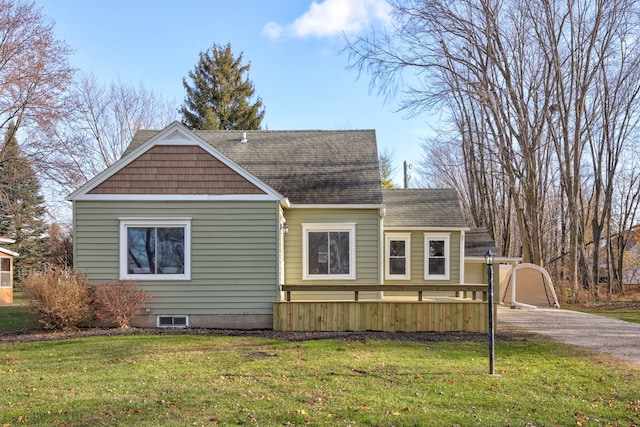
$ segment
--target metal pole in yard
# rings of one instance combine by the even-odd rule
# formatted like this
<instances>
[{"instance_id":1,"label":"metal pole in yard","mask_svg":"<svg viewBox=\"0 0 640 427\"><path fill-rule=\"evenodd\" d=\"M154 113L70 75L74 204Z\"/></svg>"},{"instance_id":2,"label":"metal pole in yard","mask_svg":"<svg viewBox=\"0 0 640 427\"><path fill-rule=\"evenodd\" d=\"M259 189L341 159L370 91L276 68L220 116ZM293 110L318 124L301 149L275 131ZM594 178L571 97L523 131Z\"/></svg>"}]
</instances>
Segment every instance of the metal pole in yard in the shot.
<instances>
[{"instance_id":1,"label":"metal pole in yard","mask_svg":"<svg viewBox=\"0 0 640 427\"><path fill-rule=\"evenodd\" d=\"M492 376L495 372L495 364L494 362L495 356L494 316L493 303L493 255L490 249L488 250L485 255L486 264L488 269L488 302L489 338L489 372Z\"/></svg>"}]
</instances>

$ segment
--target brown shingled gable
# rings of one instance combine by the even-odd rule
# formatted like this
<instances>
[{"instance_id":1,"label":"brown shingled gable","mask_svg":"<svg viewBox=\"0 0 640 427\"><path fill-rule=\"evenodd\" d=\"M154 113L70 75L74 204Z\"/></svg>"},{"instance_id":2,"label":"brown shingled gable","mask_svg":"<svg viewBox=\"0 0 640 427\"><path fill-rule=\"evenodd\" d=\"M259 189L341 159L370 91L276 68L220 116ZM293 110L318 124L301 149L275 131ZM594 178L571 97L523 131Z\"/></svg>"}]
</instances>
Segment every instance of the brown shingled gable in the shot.
<instances>
[{"instance_id":1,"label":"brown shingled gable","mask_svg":"<svg viewBox=\"0 0 640 427\"><path fill-rule=\"evenodd\" d=\"M208 195L254 194L265 194L263 191L200 147L187 145L158 145L153 147L112 176L91 190L88 194L175 194Z\"/></svg>"}]
</instances>

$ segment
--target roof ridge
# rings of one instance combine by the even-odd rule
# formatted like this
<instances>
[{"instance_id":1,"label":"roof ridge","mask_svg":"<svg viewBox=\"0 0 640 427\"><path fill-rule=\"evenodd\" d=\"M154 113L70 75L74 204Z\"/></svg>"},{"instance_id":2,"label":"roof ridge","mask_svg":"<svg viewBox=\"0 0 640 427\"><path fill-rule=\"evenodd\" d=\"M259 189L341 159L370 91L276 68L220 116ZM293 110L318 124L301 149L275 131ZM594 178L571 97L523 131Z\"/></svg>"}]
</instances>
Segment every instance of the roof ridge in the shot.
<instances>
[{"instance_id":1,"label":"roof ridge","mask_svg":"<svg viewBox=\"0 0 640 427\"><path fill-rule=\"evenodd\" d=\"M235 130L194 130L191 132L200 132L204 133L208 132L217 133L234 133L238 132L265 133L296 133L313 132L334 133L345 132L343 133L354 132L375 132L375 129L351 129L341 130L319 129L296 129L292 130L284 129L262 129L246 130L239 129Z\"/></svg>"}]
</instances>

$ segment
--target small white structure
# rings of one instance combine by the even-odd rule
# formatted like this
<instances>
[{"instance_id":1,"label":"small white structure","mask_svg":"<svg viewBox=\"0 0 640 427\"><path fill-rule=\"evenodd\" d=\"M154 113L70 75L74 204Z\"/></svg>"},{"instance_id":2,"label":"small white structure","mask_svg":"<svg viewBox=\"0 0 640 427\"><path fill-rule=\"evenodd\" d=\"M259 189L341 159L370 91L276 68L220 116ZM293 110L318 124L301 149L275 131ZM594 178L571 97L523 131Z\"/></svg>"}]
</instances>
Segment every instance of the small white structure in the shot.
<instances>
[{"instance_id":1,"label":"small white structure","mask_svg":"<svg viewBox=\"0 0 640 427\"><path fill-rule=\"evenodd\" d=\"M18 256L18 254L5 248L0 247L0 303L5 304L13 304L13 268L14 258ZM15 243L15 241L11 239L0 237L0 243Z\"/></svg>"},{"instance_id":2,"label":"small white structure","mask_svg":"<svg viewBox=\"0 0 640 427\"><path fill-rule=\"evenodd\" d=\"M544 268L534 264L528 263L524 263L508 267L510 270L506 275L504 288L500 297L500 303L514 307L536 308L540 306L543 307L559 307L558 301L552 281L548 273Z\"/></svg>"}]
</instances>

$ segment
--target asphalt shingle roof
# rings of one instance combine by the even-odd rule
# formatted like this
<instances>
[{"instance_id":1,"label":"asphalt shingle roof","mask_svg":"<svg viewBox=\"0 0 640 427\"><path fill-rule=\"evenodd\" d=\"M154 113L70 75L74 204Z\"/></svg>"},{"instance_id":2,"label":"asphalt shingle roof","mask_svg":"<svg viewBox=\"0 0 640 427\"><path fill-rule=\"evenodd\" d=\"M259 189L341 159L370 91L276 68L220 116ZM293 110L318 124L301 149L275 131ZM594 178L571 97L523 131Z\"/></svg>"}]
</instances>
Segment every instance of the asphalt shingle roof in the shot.
<instances>
[{"instance_id":1,"label":"asphalt shingle roof","mask_svg":"<svg viewBox=\"0 0 640 427\"><path fill-rule=\"evenodd\" d=\"M494 256L500 256L500 253L486 228L473 228L465 233L465 256L470 257L484 257L487 250L491 250Z\"/></svg>"},{"instance_id":2,"label":"asphalt shingle roof","mask_svg":"<svg viewBox=\"0 0 640 427\"><path fill-rule=\"evenodd\" d=\"M385 228L394 227L419 227L428 228L433 227L456 228L463 228L467 227L458 196L454 189L382 189L383 200L387 210L384 221Z\"/></svg>"},{"instance_id":3,"label":"asphalt shingle roof","mask_svg":"<svg viewBox=\"0 0 640 427\"><path fill-rule=\"evenodd\" d=\"M375 131L371 130L325 131L314 130L304 131L281 131L260 130L246 132L247 142L241 143L242 131L191 131L196 135L265 183L294 203L307 204L382 204ZM158 131L141 130L137 132L125 155L155 135Z\"/></svg>"}]
</instances>

